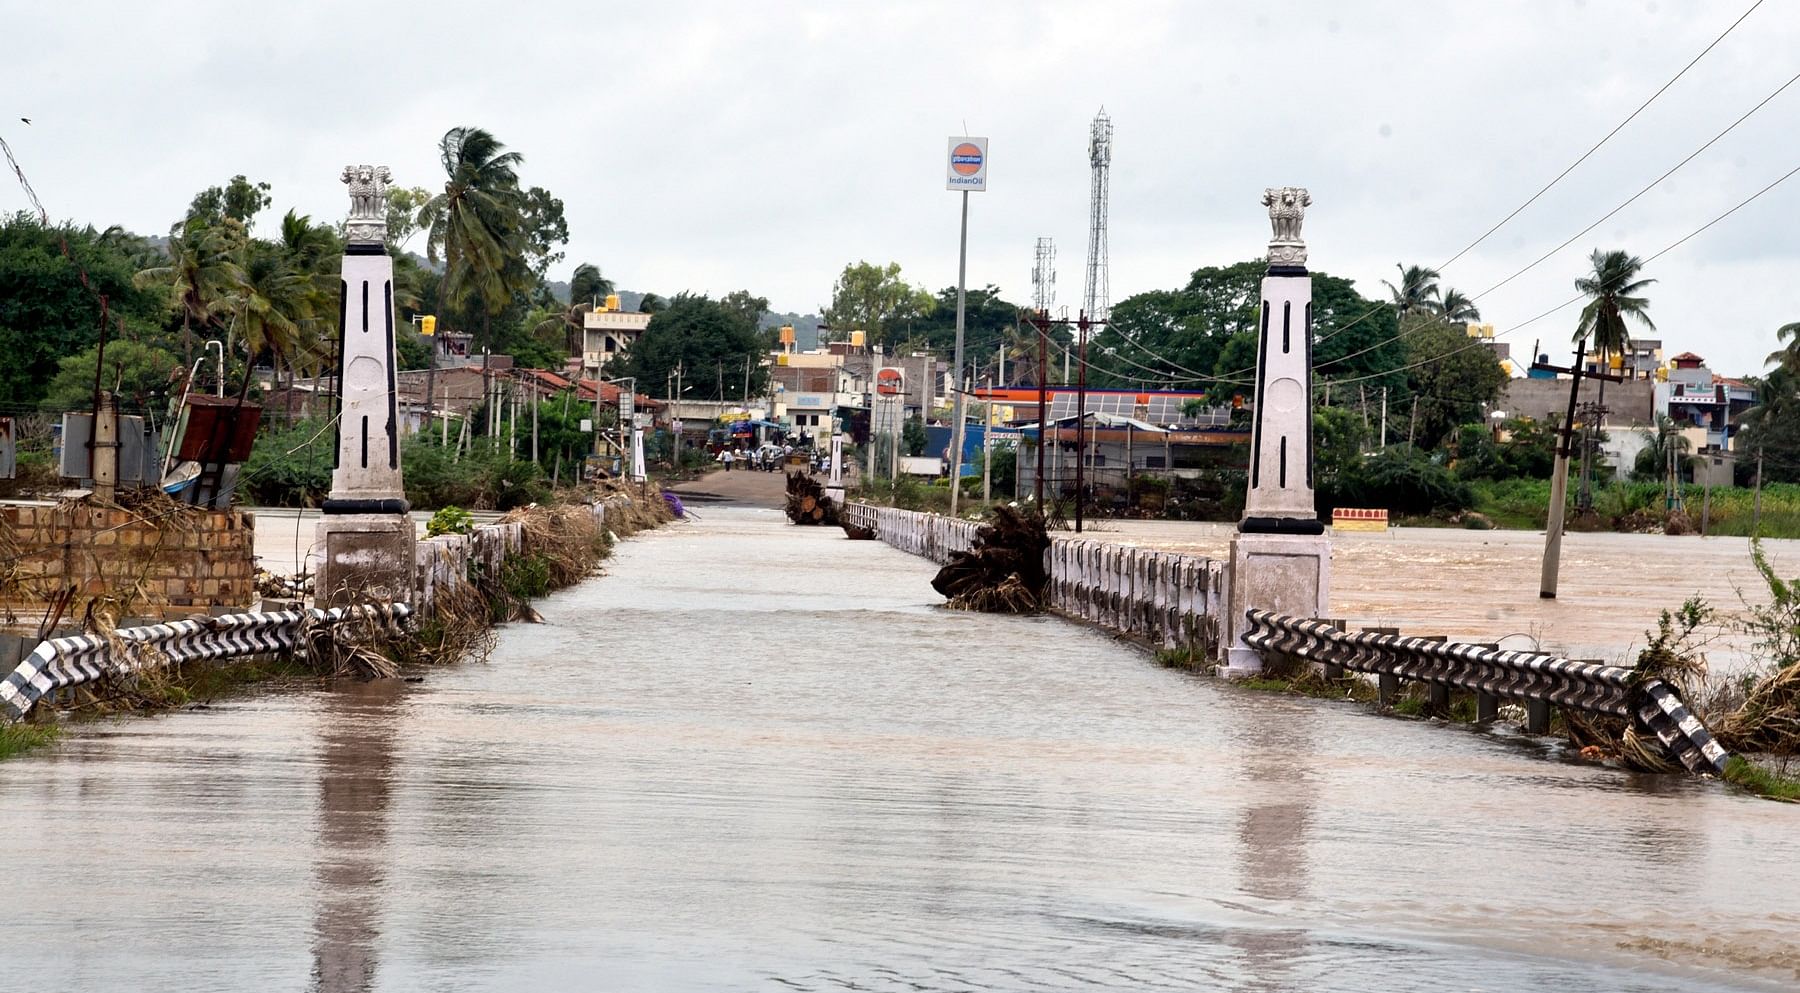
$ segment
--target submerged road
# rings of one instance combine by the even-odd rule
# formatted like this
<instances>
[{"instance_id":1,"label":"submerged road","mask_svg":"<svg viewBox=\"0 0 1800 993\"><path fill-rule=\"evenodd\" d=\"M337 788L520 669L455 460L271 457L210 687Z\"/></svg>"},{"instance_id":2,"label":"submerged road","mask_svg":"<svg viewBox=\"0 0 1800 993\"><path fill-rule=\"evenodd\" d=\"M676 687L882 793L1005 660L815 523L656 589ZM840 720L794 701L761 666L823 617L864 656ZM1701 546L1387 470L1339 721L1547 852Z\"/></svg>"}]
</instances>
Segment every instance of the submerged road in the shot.
<instances>
[{"instance_id":1,"label":"submerged road","mask_svg":"<svg viewBox=\"0 0 1800 993\"><path fill-rule=\"evenodd\" d=\"M790 528L774 510L703 507L704 520L628 540L605 576L543 602L544 624L510 626L491 660L429 671L423 680L262 695L194 711L84 725L54 749L0 764L0 831L10 855L0 990L818 990L1671 991L1793 989L1800 960L1800 837L1794 809L1689 778L1637 775L1571 762L1541 744L1373 716L1355 706L1265 696L1156 666L1140 651L1060 620L955 614L934 607L929 563L831 530Z\"/></svg>"}]
</instances>

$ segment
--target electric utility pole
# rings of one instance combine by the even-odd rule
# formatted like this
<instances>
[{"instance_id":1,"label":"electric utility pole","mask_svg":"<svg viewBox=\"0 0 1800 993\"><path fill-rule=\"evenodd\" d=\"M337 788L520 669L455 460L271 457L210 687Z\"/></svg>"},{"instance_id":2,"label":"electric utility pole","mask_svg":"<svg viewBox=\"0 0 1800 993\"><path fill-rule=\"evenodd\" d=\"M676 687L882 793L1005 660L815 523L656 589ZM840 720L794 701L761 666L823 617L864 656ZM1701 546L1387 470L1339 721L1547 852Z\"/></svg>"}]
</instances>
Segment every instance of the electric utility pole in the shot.
<instances>
[{"instance_id":1,"label":"electric utility pole","mask_svg":"<svg viewBox=\"0 0 1800 993\"><path fill-rule=\"evenodd\" d=\"M1603 373L1583 373L1586 342L1585 336L1577 342L1574 364L1569 368L1556 367L1540 362L1534 362L1531 369L1569 374L1571 378L1571 391L1557 449L1547 516L1545 552L1541 571L1540 598L1553 599L1557 596L1560 549L1566 506L1569 463L1572 452L1573 430L1581 380L1585 377L1621 382L1624 377Z\"/></svg>"}]
</instances>

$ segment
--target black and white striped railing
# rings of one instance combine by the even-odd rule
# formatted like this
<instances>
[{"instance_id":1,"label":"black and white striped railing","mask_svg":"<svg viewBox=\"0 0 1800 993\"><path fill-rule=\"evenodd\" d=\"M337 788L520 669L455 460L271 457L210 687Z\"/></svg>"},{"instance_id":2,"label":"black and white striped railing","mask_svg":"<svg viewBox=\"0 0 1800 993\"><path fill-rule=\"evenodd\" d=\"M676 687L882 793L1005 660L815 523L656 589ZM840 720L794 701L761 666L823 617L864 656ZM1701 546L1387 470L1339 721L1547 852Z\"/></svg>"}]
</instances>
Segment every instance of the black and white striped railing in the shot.
<instances>
[{"instance_id":1,"label":"black and white striped railing","mask_svg":"<svg viewBox=\"0 0 1800 993\"><path fill-rule=\"evenodd\" d=\"M249 613L192 619L43 641L0 685L0 720L20 720L48 693L157 665L290 653L300 646L305 631L355 622L373 622L389 633L396 633L410 615L410 607L399 604Z\"/></svg>"},{"instance_id":2,"label":"black and white striped railing","mask_svg":"<svg viewBox=\"0 0 1800 993\"><path fill-rule=\"evenodd\" d=\"M1571 710L1637 720L1656 734L1663 746L1691 772L1719 773L1729 755L1682 703L1678 695L1660 679L1639 679L1633 669L1579 661L1542 653L1499 650L1485 646L1372 632L1348 633L1325 621L1292 617L1254 608L1246 612L1249 625L1244 642L1260 651L1331 667L1462 690L1494 698L1543 703Z\"/></svg>"}]
</instances>

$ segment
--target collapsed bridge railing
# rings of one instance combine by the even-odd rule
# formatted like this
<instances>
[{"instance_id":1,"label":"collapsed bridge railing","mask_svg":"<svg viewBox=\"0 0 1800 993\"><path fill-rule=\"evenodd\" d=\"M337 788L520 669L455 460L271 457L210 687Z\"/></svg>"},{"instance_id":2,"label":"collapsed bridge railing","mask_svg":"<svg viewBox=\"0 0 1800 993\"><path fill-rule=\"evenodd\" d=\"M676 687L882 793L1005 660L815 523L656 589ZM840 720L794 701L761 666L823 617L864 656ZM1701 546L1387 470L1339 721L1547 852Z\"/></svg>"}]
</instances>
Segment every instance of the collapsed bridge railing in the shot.
<instances>
[{"instance_id":1,"label":"collapsed bridge railing","mask_svg":"<svg viewBox=\"0 0 1800 993\"><path fill-rule=\"evenodd\" d=\"M1186 651L1200 659L1216 658L1229 591L1226 564L1213 559L1052 534L1045 565L1050 578L1047 606L1063 614L1169 650ZM842 519L852 526L872 530L878 539L894 547L944 565L955 552L970 550L979 524L938 515L851 502L845 505Z\"/></svg>"},{"instance_id":2,"label":"collapsed bridge railing","mask_svg":"<svg viewBox=\"0 0 1800 993\"><path fill-rule=\"evenodd\" d=\"M24 718L39 701L57 691L168 664L290 653L302 647L310 636L329 634L344 626L373 627L383 634L399 634L412 612L405 603L320 609L316 608L207 617L45 640L0 683L0 720L15 721Z\"/></svg>"},{"instance_id":3,"label":"collapsed bridge railing","mask_svg":"<svg viewBox=\"0 0 1800 993\"><path fill-rule=\"evenodd\" d=\"M1692 773L1721 774L1729 755L1666 682L1625 667L1578 661L1543 653L1506 651L1483 645L1448 642L1375 631L1347 632L1327 621L1297 618L1253 608L1247 612L1249 627L1244 642L1266 654L1322 665L1330 676L1344 669L1381 677L1385 696L1393 680L1411 680L1447 690L1458 689L1476 694L1478 720L1491 719L1500 699L1522 701L1538 712L1530 730L1547 730L1549 706L1626 719L1647 728L1671 756Z\"/></svg>"}]
</instances>

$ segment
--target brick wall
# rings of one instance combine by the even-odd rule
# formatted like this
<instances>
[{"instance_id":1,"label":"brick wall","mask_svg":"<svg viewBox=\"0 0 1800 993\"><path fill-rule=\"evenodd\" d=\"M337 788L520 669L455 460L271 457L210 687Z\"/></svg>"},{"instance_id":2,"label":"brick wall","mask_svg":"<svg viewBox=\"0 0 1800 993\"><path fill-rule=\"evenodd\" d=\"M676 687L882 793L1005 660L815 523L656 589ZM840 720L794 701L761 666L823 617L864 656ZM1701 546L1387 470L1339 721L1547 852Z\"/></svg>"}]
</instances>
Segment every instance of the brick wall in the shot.
<instances>
[{"instance_id":1,"label":"brick wall","mask_svg":"<svg viewBox=\"0 0 1800 993\"><path fill-rule=\"evenodd\" d=\"M133 617L179 617L206 612L211 606L247 607L255 600L252 520L245 513L192 510L152 519L128 510L69 503L57 506L0 506L0 621L7 614L41 616L47 599L70 585L83 597L106 595L134 598L127 608Z\"/></svg>"}]
</instances>

